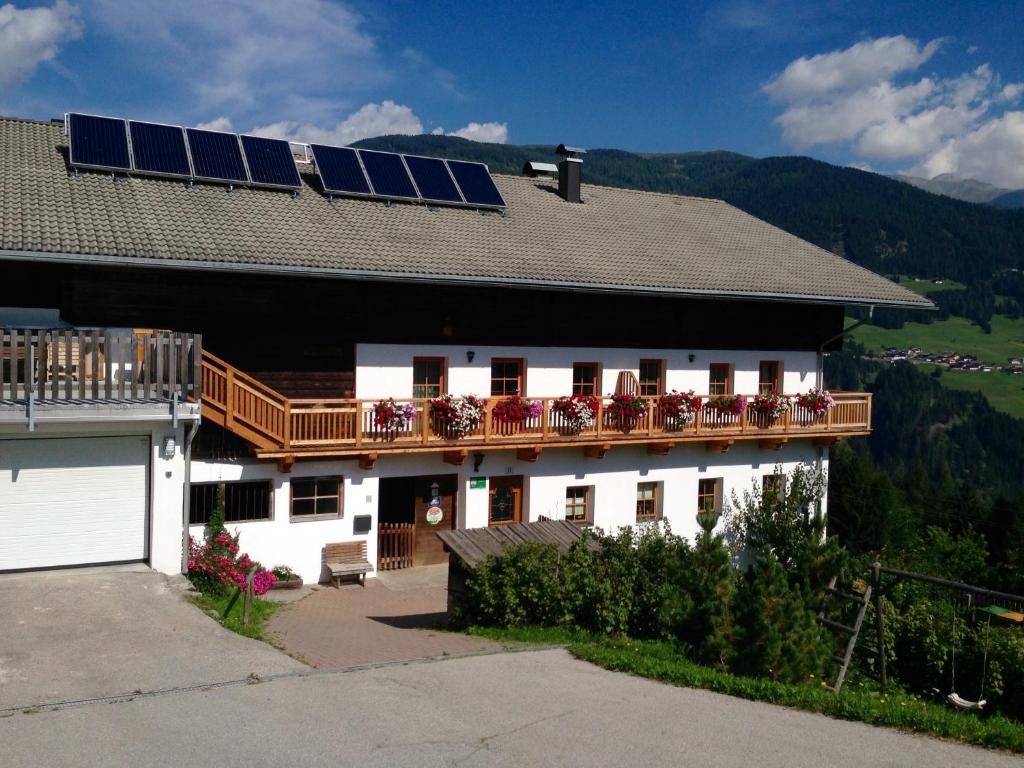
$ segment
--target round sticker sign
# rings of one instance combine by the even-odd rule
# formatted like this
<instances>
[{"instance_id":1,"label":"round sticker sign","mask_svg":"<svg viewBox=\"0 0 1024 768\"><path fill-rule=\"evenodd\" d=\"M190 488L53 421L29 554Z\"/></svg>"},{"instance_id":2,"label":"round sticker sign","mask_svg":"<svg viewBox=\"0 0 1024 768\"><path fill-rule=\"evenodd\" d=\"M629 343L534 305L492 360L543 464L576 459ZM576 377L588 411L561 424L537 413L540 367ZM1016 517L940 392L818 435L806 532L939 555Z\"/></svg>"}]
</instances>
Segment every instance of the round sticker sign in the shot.
<instances>
[{"instance_id":1,"label":"round sticker sign","mask_svg":"<svg viewBox=\"0 0 1024 768\"><path fill-rule=\"evenodd\" d=\"M426 521L432 525L437 525L443 518L443 510L438 506L431 506L426 513Z\"/></svg>"}]
</instances>

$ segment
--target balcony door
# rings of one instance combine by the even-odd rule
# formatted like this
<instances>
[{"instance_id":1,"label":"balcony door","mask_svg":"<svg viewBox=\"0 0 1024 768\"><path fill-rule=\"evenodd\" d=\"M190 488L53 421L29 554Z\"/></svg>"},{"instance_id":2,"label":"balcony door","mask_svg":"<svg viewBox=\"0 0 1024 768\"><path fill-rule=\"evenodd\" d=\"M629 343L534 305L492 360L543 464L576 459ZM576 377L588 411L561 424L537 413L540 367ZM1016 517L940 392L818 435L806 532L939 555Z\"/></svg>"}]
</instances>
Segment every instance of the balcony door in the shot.
<instances>
[{"instance_id":1,"label":"balcony door","mask_svg":"<svg viewBox=\"0 0 1024 768\"><path fill-rule=\"evenodd\" d=\"M488 524L493 527L521 522L522 516L523 476L498 476L489 478L489 505Z\"/></svg>"}]
</instances>

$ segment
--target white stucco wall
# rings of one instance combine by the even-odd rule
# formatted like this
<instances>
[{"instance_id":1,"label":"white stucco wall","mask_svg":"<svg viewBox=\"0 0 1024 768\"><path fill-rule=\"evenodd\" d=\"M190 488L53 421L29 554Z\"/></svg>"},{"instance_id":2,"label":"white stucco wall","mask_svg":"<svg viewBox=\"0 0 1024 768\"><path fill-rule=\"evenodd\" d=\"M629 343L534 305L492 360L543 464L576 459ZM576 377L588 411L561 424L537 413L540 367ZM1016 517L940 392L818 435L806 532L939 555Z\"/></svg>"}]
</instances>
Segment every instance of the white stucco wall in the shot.
<instances>
[{"instance_id":1,"label":"white stucco wall","mask_svg":"<svg viewBox=\"0 0 1024 768\"><path fill-rule=\"evenodd\" d=\"M602 459L586 459L578 448L544 450L536 462L517 461L514 451L488 451L478 472L473 471L471 456L461 468L443 463L438 453L414 455L381 456L372 470L360 470L355 461L296 462L290 475L278 473L275 464L267 462L224 463L192 462L193 482L269 479L275 483L273 520L228 524L230 531L239 533L241 548L266 566L289 565L307 581L321 580L321 549L326 542L366 539L369 560L376 564L379 479L391 477L458 475L457 528L487 526L489 488L470 488L470 477L524 475L524 522L542 517L562 518L566 487L585 484L593 487L594 524L610 532L635 522L636 484L648 481L661 482L662 512L674 531L691 539L696 535L697 487L699 478L722 478L724 501L760 482L763 475L773 473L778 463L788 473L800 462L814 463L820 451L808 440L795 440L776 451L761 450L755 441L737 444L726 454L707 452L702 443L676 446L666 457L648 455L642 446L616 446ZM344 479L344 515L339 519L292 522L289 515L290 479L320 475L341 475ZM369 534L353 535L353 517L365 513L373 518ZM202 526L192 526L191 534L202 536Z\"/></svg>"},{"instance_id":2,"label":"white stucco wall","mask_svg":"<svg viewBox=\"0 0 1024 768\"><path fill-rule=\"evenodd\" d=\"M666 389L706 394L709 387L709 365L715 362L734 365L734 391L739 394L756 394L760 360L777 360L783 363L783 387L786 393L804 392L814 385L817 360L814 351L784 351L690 350L492 346L356 344L356 398L411 397L413 357L442 357L448 359L448 393L487 395L490 391L490 359L500 357L521 358L526 360L526 396L537 397L561 396L572 391L572 367L575 362L596 362L602 366L602 394L614 393L618 372L627 369L638 375L640 359L662 359L666 361ZM469 349L474 352L473 363L466 361ZM695 360L691 363L687 356L692 353Z\"/></svg>"}]
</instances>

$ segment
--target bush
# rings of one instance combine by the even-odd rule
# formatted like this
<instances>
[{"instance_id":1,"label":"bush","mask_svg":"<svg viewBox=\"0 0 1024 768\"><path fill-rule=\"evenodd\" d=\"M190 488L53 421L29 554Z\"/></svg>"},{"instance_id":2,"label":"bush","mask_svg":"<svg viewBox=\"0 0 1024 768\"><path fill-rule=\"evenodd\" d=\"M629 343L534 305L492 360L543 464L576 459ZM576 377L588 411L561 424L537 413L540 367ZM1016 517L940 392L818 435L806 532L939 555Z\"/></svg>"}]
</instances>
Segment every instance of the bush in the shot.
<instances>
[{"instance_id":1,"label":"bush","mask_svg":"<svg viewBox=\"0 0 1024 768\"><path fill-rule=\"evenodd\" d=\"M255 566L256 570L253 576L253 590L256 595L266 594L275 579L274 575L243 553L239 554L238 535L230 535L225 528L223 517L223 490L221 486L217 491L213 512L204 532L206 540L202 543L189 536L188 577L195 590L211 596L222 596L234 588L245 589L248 572Z\"/></svg>"}]
</instances>

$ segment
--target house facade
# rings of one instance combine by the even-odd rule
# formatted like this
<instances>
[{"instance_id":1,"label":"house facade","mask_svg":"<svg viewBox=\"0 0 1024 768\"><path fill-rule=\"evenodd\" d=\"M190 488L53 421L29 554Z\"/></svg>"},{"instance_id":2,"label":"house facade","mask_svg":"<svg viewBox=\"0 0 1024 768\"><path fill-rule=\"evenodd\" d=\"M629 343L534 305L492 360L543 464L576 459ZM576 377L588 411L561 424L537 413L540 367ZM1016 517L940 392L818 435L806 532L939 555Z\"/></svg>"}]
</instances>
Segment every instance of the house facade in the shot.
<instances>
[{"instance_id":1,"label":"house facade","mask_svg":"<svg viewBox=\"0 0 1024 768\"><path fill-rule=\"evenodd\" d=\"M0 571L141 559L163 572L180 572L187 535L199 536L219 499L243 549L266 565L288 565L309 582L322 578L322 550L327 543L364 540L376 571L446 560L436 531L554 518L608 530L663 519L679 534L694 536L698 509L722 510L732 497L807 462L827 470L829 447L845 437L870 433L872 404L868 393L834 393L828 406L800 405L794 397L820 387L821 356L840 344L846 305L928 307L927 300L719 201L577 185L578 173L562 173L561 183L532 177L493 176L504 205L481 209L330 194L308 152L298 160L302 188L289 192L78 169L72 165L63 124L0 119L0 268L9 287L0 303L0 361ZM755 397L793 395L789 409L772 414L754 408ZM25 321L29 311L48 312L49 323Z\"/></svg>"}]
</instances>

